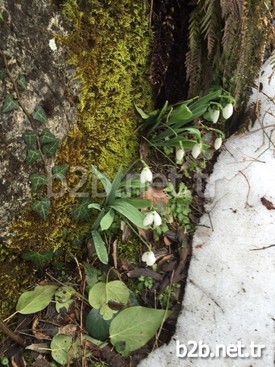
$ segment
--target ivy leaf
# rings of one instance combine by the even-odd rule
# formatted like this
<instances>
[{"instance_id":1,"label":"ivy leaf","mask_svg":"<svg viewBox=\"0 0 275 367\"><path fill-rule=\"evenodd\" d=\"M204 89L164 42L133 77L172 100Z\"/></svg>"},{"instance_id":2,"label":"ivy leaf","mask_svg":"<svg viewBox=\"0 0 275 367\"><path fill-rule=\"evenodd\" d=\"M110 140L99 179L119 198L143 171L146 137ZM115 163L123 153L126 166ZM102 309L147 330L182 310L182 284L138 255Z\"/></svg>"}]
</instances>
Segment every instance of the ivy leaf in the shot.
<instances>
[{"instance_id":1,"label":"ivy leaf","mask_svg":"<svg viewBox=\"0 0 275 367\"><path fill-rule=\"evenodd\" d=\"M30 131L26 131L22 136L23 139L28 148L34 147L32 146L35 144L37 135L36 134L35 132Z\"/></svg>"},{"instance_id":2,"label":"ivy leaf","mask_svg":"<svg viewBox=\"0 0 275 367\"><path fill-rule=\"evenodd\" d=\"M40 157L40 153L38 149L30 148L27 151L26 159L26 163L30 165L31 165L37 161Z\"/></svg>"},{"instance_id":3,"label":"ivy leaf","mask_svg":"<svg viewBox=\"0 0 275 367\"><path fill-rule=\"evenodd\" d=\"M59 140L58 139L54 139L56 140L51 143L49 143L42 146L42 151L46 156L50 158L54 157L58 148L59 144Z\"/></svg>"},{"instance_id":4,"label":"ivy leaf","mask_svg":"<svg viewBox=\"0 0 275 367\"><path fill-rule=\"evenodd\" d=\"M54 142L56 141L56 137L52 134L48 128L44 128L42 132L39 140L40 140L41 145Z\"/></svg>"},{"instance_id":5,"label":"ivy leaf","mask_svg":"<svg viewBox=\"0 0 275 367\"><path fill-rule=\"evenodd\" d=\"M171 313L171 311L161 310L138 306L134 306L122 310L112 321L110 327L110 340L118 352L124 356L126 356L133 351L145 345L156 333L162 324L162 323Z\"/></svg>"},{"instance_id":6,"label":"ivy leaf","mask_svg":"<svg viewBox=\"0 0 275 367\"><path fill-rule=\"evenodd\" d=\"M38 105L37 105L34 110L32 114L32 117L36 120L42 123L46 123L48 119L47 118L46 112L45 111L42 106Z\"/></svg>"},{"instance_id":7,"label":"ivy leaf","mask_svg":"<svg viewBox=\"0 0 275 367\"><path fill-rule=\"evenodd\" d=\"M35 173L31 175L30 178L32 189L35 193L36 192L42 187L40 186L47 184L47 182L48 182L46 177L37 173Z\"/></svg>"},{"instance_id":8,"label":"ivy leaf","mask_svg":"<svg viewBox=\"0 0 275 367\"><path fill-rule=\"evenodd\" d=\"M6 113L19 108L19 105L17 101L16 102L12 96L13 95L7 94L3 105L2 112L5 113Z\"/></svg>"},{"instance_id":9,"label":"ivy leaf","mask_svg":"<svg viewBox=\"0 0 275 367\"><path fill-rule=\"evenodd\" d=\"M57 165L52 168L52 173L55 179L58 180L62 181L64 178L68 170L69 166L65 164L63 165Z\"/></svg>"},{"instance_id":10,"label":"ivy leaf","mask_svg":"<svg viewBox=\"0 0 275 367\"><path fill-rule=\"evenodd\" d=\"M48 213L50 206L51 203L49 198L43 198L43 199L35 201L32 204L32 208L35 212L39 214L42 219L45 220L48 218Z\"/></svg>"},{"instance_id":11,"label":"ivy leaf","mask_svg":"<svg viewBox=\"0 0 275 367\"><path fill-rule=\"evenodd\" d=\"M85 220L89 220L91 215L91 211L88 209L88 205L91 204L91 199L89 198L82 198L82 199L74 208L71 214L74 220L79 221Z\"/></svg>"},{"instance_id":12,"label":"ivy leaf","mask_svg":"<svg viewBox=\"0 0 275 367\"><path fill-rule=\"evenodd\" d=\"M17 80L17 84L18 84L20 88L25 89L26 89L27 83L25 76L22 74L20 74Z\"/></svg>"},{"instance_id":13,"label":"ivy leaf","mask_svg":"<svg viewBox=\"0 0 275 367\"><path fill-rule=\"evenodd\" d=\"M32 291L28 291L23 293L19 298L16 307L16 311L22 314L30 314L38 312L42 310L49 305L54 294L58 287L54 285L47 285L43 286L38 286Z\"/></svg>"},{"instance_id":14,"label":"ivy leaf","mask_svg":"<svg viewBox=\"0 0 275 367\"><path fill-rule=\"evenodd\" d=\"M46 264L50 263L54 256L54 254L53 250L49 250L47 251L43 251L39 252L35 251L27 251L25 252L21 255L22 259L33 262L38 268L43 268Z\"/></svg>"}]
</instances>

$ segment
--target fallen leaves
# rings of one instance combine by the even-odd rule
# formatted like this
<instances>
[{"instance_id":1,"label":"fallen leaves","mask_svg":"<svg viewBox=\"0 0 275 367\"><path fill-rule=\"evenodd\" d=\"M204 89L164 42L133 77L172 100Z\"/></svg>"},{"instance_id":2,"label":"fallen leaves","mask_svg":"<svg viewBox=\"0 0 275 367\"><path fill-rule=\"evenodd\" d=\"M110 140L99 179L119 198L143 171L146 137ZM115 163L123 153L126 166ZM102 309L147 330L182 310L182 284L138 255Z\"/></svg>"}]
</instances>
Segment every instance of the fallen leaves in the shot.
<instances>
[{"instance_id":1,"label":"fallen leaves","mask_svg":"<svg viewBox=\"0 0 275 367\"><path fill-rule=\"evenodd\" d=\"M262 204L269 210L274 210L275 208L272 202L267 199L264 197L262 197L261 200Z\"/></svg>"}]
</instances>

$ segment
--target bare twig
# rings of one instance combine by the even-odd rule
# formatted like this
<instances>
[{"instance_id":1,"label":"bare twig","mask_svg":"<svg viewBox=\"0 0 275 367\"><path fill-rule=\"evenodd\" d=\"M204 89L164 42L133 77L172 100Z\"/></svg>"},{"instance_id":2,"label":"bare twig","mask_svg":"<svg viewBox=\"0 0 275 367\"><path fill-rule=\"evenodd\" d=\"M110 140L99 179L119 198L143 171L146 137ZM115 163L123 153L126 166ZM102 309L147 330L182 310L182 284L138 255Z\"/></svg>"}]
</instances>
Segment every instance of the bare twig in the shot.
<instances>
[{"instance_id":1,"label":"bare twig","mask_svg":"<svg viewBox=\"0 0 275 367\"><path fill-rule=\"evenodd\" d=\"M18 335L11 330L1 319L0 321L0 330L9 337L15 341L15 342L24 347L26 347L26 344L24 340Z\"/></svg>"},{"instance_id":2,"label":"bare twig","mask_svg":"<svg viewBox=\"0 0 275 367\"><path fill-rule=\"evenodd\" d=\"M253 249L248 250L250 251L253 251L264 250L275 246L275 244L271 244L271 245L265 247Z\"/></svg>"}]
</instances>

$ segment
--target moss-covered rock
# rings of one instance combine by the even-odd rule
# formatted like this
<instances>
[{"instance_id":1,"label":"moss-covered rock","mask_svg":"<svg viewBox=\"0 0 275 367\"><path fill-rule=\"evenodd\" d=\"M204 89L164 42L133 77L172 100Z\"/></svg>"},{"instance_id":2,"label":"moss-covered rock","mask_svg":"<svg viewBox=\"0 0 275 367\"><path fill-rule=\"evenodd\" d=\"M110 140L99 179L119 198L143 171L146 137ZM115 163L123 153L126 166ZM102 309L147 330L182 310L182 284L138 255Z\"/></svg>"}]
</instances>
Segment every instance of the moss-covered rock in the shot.
<instances>
[{"instance_id":1,"label":"moss-covered rock","mask_svg":"<svg viewBox=\"0 0 275 367\"><path fill-rule=\"evenodd\" d=\"M91 164L95 165L108 176L113 177L119 166L127 167L138 158L138 145L139 139L137 131L138 119L134 104L146 109L150 109L151 97L148 76L148 64L150 49L150 35L148 23L149 11L145 2L134 3L124 0L117 4L113 1L88 0L79 2L75 0L66 0L63 9L67 21L71 23L71 31L65 36L59 35L58 42L68 48L68 62L75 67L75 79L79 86L78 95L79 118L75 125L63 142L58 154L57 162L70 165L69 171L66 176L66 186L59 182L54 182L48 221L44 221L27 206L17 220L12 223L11 230L13 237L5 247L5 259L9 259L5 272L5 276L0 278L2 312L3 316L7 309L5 300L9 299L14 302L23 283L23 277L17 277L15 286L11 289L7 285L14 276L13 268L18 270L18 258L23 251L30 250L37 251L62 248L82 254L83 248L78 245L89 231L90 223L77 223L72 220L71 211L77 200L75 193L84 192L91 196L92 179L90 170ZM21 262L23 275L28 265ZM63 194L58 195L62 188Z\"/></svg>"}]
</instances>

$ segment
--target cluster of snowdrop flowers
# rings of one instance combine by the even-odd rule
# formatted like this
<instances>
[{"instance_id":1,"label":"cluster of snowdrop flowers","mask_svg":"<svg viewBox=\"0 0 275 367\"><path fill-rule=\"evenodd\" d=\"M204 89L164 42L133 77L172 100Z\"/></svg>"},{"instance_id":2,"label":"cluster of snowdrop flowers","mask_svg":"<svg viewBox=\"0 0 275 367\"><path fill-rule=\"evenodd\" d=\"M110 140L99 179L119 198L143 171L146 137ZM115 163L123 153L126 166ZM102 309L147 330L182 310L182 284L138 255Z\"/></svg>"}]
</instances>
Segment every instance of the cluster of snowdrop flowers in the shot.
<instances>
[{"instance_id":1,"label":"cluster of snowdrop flowers","mask_svg":"<svg viewBox=\"0 0 275 367\"><path fill-rule=\"evenodd\" d=\"M227 103L222 109L222 115L224 119L227 119L231 117L233 113L234 109L234 108L232 103ZM220 109L210 108L209 111L210 118L213 123L215 124L218 122L220 115Z\"/></svg>"}]
</instances>

